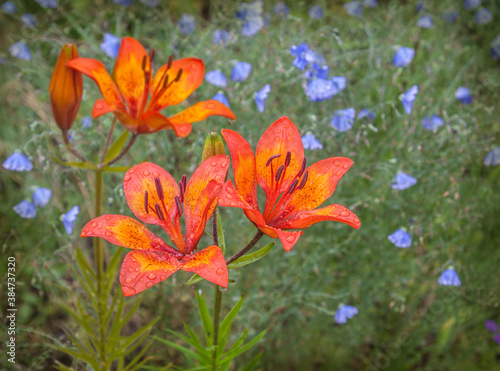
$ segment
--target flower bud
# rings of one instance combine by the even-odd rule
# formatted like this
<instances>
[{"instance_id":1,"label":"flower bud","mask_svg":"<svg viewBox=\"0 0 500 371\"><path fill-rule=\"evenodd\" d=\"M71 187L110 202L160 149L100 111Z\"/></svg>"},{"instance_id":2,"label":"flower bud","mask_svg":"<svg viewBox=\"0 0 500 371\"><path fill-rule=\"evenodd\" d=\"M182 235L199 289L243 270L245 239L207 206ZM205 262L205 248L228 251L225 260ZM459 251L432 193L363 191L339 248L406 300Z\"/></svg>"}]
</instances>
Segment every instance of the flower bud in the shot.
<instances>
[{"instance_id":1,"label":"flower bud","mask_svg":"<svg viewBox=\"0 0 500 371\"><path fill-rule=\"evenodd\" d=\"M222 154L226 154L224 144L222 138L218 133L214 132L210 132L206 139L203 151L202 158L202 162L209 158L213 156Z\"/></svg>"},{"instance_id":2,"label":"flower bud","mask_svg":"<svg viewBox=\"0 0 500 371\"><path fill-rule=\"evenodd\" d=\"M54 118L57 124L62 131L68 131L72 126L78 112L82 98L83 92L83 81L81 72L77 71L66 66L66 63L78 57L78 52L76 46L71 44L65 44L62 48L52 75L49 87L49 92L52 108Z\"/></svg>"}]
</instances>

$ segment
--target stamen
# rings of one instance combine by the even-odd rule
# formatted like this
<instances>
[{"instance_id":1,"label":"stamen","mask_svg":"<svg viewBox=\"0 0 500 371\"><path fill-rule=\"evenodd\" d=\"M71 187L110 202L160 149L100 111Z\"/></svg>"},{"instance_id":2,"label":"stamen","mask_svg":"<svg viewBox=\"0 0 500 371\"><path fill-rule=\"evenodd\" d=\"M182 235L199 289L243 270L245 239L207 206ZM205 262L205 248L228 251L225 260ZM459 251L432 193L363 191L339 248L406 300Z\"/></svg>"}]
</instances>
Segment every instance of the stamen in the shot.
<instances>
[{"instance_id":1,"label":"stamen","mask_svg":"<svg viewBox=\"0 0 500 371\"><path fill-rule=\"evenodd\" d=\"M285 161L285 167L288 167L290 163L291 159L291 152L287 152L286 158Z\"/></svg>"},{"instance_id":2,"label":"stamen","mask_svg":"<svg viewBox=\"0 0 500 371\"><path fill-rule=\"evenodd\" d=\"M184 174L181 179L181 180L183 184L183 189L185 193L186 190L187 180L187 176Z\"/></svg>"},{"instance_id":3,"label":"stamen","mask_svg":"<svg viewBox=\"0 0 500 371\"><path fill-rule=\"evenodd\" d=\"M281 165L278 169L276 173L275 179L277 183L279 181L282 174L284 170L285 166L283 165Z\"/></svg>"},{"instance_id":4,"label":"stamen","mask_svg":"<svg viewBox=\"0 0 500 371\"><path fill-rule=\"evenodd\" d=\"M180 190L180 200L182 204L184 201L184 196L186 189L186 184L187 176L184 174L179 182Z\"/></svg>"},{"instance_id":5,"label":"stamen","mask_svg":"<svg viewBox=\"0 0 500 371\"><path fill-rule=\"evenodd\" d=\"M287 193L289 194L293 193L293 192L297 186L298 182L298 179L294 180L288 189Z\"/></svg>"},{"instance_id":6,"label":"stamen","mask_svg":"<svg viewBox=\"0 0 500 371\"><path fill-rule=\"evenodd\" d=\"M175 196L175 201L179 217L182 216L183 212L183 209L182 204L179 197L177 196Z\"/></svg>"},{"instance_id":7,"label":"stamen","mask_svg":"<svg viewBox=\"0 0 500 371\"><path fill-rule=\"evenodd\" d=\"M174 82L178 82L180 79L183 72L183 71L182 67L178 72L178 73L174 81Z\"/></svg>"},{"instance_id":8,"label":"stamen","mask_svg":"<svg viewBox=\"0 0 500 371\"><path fill-rule=\"evenodd\" d=\"M145 56L143 56L142 63L142 70L145 71L146 67L147 57Z\"/></svg>"},{"instance_id":9,"label":"stamen","mask_svg":"<svg viewBox=\"0 0 500 371\"><path fill-rule=\"evenodd\" d=\"M154 178L156 189L157 194L160 200L163 200L164 198L163 189L159 178L157 177Z\"/></svg>"},{"instance_id":10,"label":"stamen","mask_svg":"<svg viewBox=\"0 0 500 371\"><path fill-rule=\"evenodd\" d=\"M266 168L267 167L271 164L272 160L281 156L280 154L276 154L276 155L271 156L268 160L266 164Z\"/></svg>"},{"instance_id":11,"label":"stamen","mask_svg":"<svg viewBox=\"0 0 500 371\"><path fill-rule=\"evenodd\" d=\"M305 171L304 175L298 188L299 190L303 189L307 181L308 177L308 171Z\"/></svg>"},{"instance_id":12,"label":"stamen","mask_svg":"<svg viewBox=\"0 0 500 371\"><path fill-rule=\"evenodd\" d=\"M150 59L151 63L153 62L155 55L155 49L152 49L150 53Z\"/></svg>"},{"instance_id":13,"label":"stamen","mask_svg":"<svg viewBox=\"0 0 500 371\"><path fill-rule=\"evenodd\" d=\"M148 205L148 191L145 191L144 204L146 213L149 214Z\"/></svg>"},{"instance_id":14,"label":"stamen","mask_svg":"<svg viewBox=\"0 0 500 371\"><path fill-rule=\"evenodd\" d=\"M168 75L167 75L164 80L163 82L162 89L165 89L167 87L168 83Z\"/></svg>"},{"instance_id":15,"label":"stamen","mask_svg":"<svg viewBox=\"0 0 500 371\"><path fill-rule=\"evenodd\" d=\"M164 215L159 204L156 203L155 206L156 213L158 217L161 221L164 221L165 219Z\"/></svg>"},{"instance_id":16,"label":"stamen","mask_svg":"<svg viewBox=\"0 0 500 371\"><path fill-rule=\"evenodd\" d=\"M301 168L298 175L296 176L299 178L301 177L305 170L306 166L306 158L304 158L302 164Z\"/></svg>"},{"instance_id":17,"label":"stamen","mask_svg":"<svg viewBox=\"0 0 500 371\"><path fill-rule=\"evenodd\" d=\"M167 70L171 68L173 61L173 57L171 54L169 57L167 68Z\"/></svg>"}]
</instances>

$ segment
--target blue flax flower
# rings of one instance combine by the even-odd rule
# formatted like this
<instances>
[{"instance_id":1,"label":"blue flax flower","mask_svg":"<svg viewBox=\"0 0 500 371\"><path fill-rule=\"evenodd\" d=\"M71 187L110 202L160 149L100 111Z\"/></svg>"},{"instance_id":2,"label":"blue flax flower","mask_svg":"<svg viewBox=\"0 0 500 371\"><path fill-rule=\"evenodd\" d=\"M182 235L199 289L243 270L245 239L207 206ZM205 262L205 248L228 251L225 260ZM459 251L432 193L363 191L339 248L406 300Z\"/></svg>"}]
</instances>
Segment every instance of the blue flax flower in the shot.
<instances>
[{"instance_id":1,"label":"blue flax flower","mask_svg":"<svg viewBox=\"0 0 500 371\"><path fill-rule=\"evenodd\" d=\"M495 38L490 45L491 47L491 55L494 60L499 59L500 59L500 34L498 34Z\"/></svg>"},{"instance_id":2,"label":"blue flax flower","mask_svg":"<svg viewBox=\"0 0 500 371\"><path fill-rule=\"evenodd\" d=\"M17 7L14 3L10 1L7 1L2 4L2 10L6 13L13 14L17 11Z\"/></svg>"},{"instance_id":3,"label":"blue flax flower","mask_svg":"<svg viewBox=\"0 0 500 371\"><path fill-rule=\"evenodd\" d=\"M68 235L71 235L73 231L73 227L74 223L76 220L79 213L79 206L75 205L66 213L62 215L61 220Z\"/></svg>"},{"instance_id":4,"label":"blue flax flower","mask_svg":"<svg viewBox=\"0 0 500 371\"><path fill-rule=\"evenodd\" d=\"M181 16L178 23L179 28L182 34L189 34L194 30L196 25L194 16L193 15L184 13Z\"/></svg>"},{"instance_id":5,"label":"blue flax flower","mask_svg":"<svg viewBox=\"0 0 500 371\"><path fill-rule=\"evenodd\" d=\"M118 5L127 6L133 5L132 4L132 0L113 0L114 3Z\"/></svg>"},{"instance_id":6,"label":"blue flax flower","mask_svg":"<svg viewBox=\"0 0 500 371\"><path fill-rule=\"evenodd\" d=\"M226 87L227 85L227 79L226 77L220 70L216 69L205 74L205 80L211 84L218 87Z\"/></svg>"},{"instance_id":7,"label":"blue flax flower","mask_svg":"<svg viewBox=\"0 0 500 371\"><path fill-rule=\"evenodd\" d=\"M301 137L304 148L305 149L309 149L313 150L318 149L322 149L323 147L319 140L316 138L312 132L308 132L303 136Z\"/></svg>"},{"instance_id":8,"label":"blue flax flower","mask_svg":"<svg viewBox=\"0 0 500 371\"><path fill-rule=\"evenodd\" d=\"M500 344L500 333L498 333L493 336L493 340L498 344Z\"/></svg>"},{"instance_id":9,"label":"blue flax flower","mask_svg":"<svg viewBox=\"0 0 500 371\"><path fill-rule=\"evenodd\" d=\"M351 129L353 125L355 116L355 109L351 107L351 108L340 110L335 111L335 116L331 119L330 125L340 132L345 132Z\"/></svg>"},{"instance_id":10,"label":"blue flax flower","mask_svg":"<svg viewBox=\"0 0 500 371\"><path fill-rule=\"evenodd\" d=\"M50 189L42 187L37 187L35 191L33 192L31 197L32 199L32 203L37 207L44 207L50 200L52 195L52 191Z\"/></svg>"},{"instance_id":11,"label":"blue flax flower","mask_svg":"<svg viewBox=\"0 0 500 371\"><path fill-rule=\"evenodd\" d=\"M393 63L395 67L405 67L409 64L410 64L415 55L415 51L413 48L407 47L400 47L395 53L393 57Z\"/></svg>"},{"instance_id":12,"label":"blue flax flower","mask_svg":"<svg viewBox=\"0 0 500 371\"><path fill-rule=\"evenodd\" d=\"M242 26L242 35L248 37L257 34L264 25L264 20L262 16L263 10L263 4L262 0L257 0L252 3L243 3L239 4L237 13L236 14L237 18L242 19L244 22Z\"/></svg>"},{"instance_id":13,"label":"blue flax flower","mask_svg":"<svg viewBox=\"0 0 500 371\"><path fill-rule=\"evenodd\" d=\"M139 0L142 4L150 8L154 8L160 5L161 0Z\"/></svg>"},{"instance_id":14,"label":"blue flax flower","mask_svg":"<svg viewBox=\"0 0 500 371\"><path fill-rule=\"evenodd\" d=\"M481 5L481 0L464 0L463 5L464 9L468 9L468 10L477 8L478 7Z\"/></svg>"},{"instance_id":15,"label":"blue flax flower","mask_svg":"<svg viewBox=\"0 0 500 371\"><path fill-rule=\"evenodd\" d=\"M105 54L111 58L117 58L119 51L122 39L113 35L109 33L105 33L103 41L100 46L101 50L103 50Z\"/></svg>"},{"instance_id":16,"label":"blue flax flower","mask_svg":"<svg viewBox=\"0 0 500 371\"><path fill-rule=\"evenodd\" d=\"M461 282L457 273L454 269L453 267L450 267L444 271L441 275L438 280L439 285L452 286L460 286Z\"/></svg>"},{"instance_id":17,"label":"blue flax flower","mask_svg":"<svg viewBox=\"0 0 500 371\"><path fill-rule=\"evenodd\" d=\"M296 57L293 62L292 65L303 71L309 63L313 63L316 59L316 55L309 47L307 43L303 43L298 46L292 45L290 49L290 53Z\"/></svg>"},{"instance_id":18,"label":"blue flax flower","mask_svg":"<svg viewBox=\"0 0 500 371\"><path fill-rule=\"evenodd\" d=\"M246 80L251 72L252 70L252 65L249 63L240 61L236 63L232 69L231 74L231 78L233 82L237 82L237 81L241 82Z\"/></svg>"},{"instance_id":19,"label":"blue flax flower","mask_svg":"<svg viewBox=\"0 0 500 371\"><path fill-rule=\"evenodd\" d=\"M455 93L455 98L457 99L464 104L468 104L469 105L471 104L473 99L470 93L470 89L461 86L461 87L458 88Z\"/></svg>"},{"instance_id":20,"label":"blue flax flower","mask_svg":"<svg viewBox=\"0 0 500 371\"><path fill-rule=\"evenodd\" d=\"M315 77L323 79L328 79L329 71L329 67L326 65L320 65L316 63L312 63L311 68L310 68L305 72L303 76L308 79Z\"/></svg>"},{"instance_id":21,"label":"blue flax flower","mask_svg":"<svg viewBox=\"0 0 500 371\"><path fill-rule=\"evenodd\" d=\"M500 146L496 146L498 147L495 147L491 150L488 153L485 157L483 161L483 165L486 166L495 166L500 165Z\"/></svg>"},{"instance_id":22,"label":"blue flax flower","mask_svg":"<svg viewBox=\"0 0 500 371\"><path fill-rule=\"evenodd\" d=\"M18 204L13 207L13 209L17 214L23 218L29 218L27 219L35 218L36 214L36 207L30 202L26 200L23 200Z\"/></svg>"},{"instance_id":23,"label":"blue flax flower","mask_svg":"<svg viewBox=\"0 0 500 371\"><path fill-rule=\"evenodd\" d=\"M410 234L403 229L399 229L395 231L395 232L388 236L388 240L392 243L397 247L402 248L408 248L411 246L411 242L412 242Z\"/></svg>"},{"instance_id":24,"label":"blue flax flower","mask_svg":"<svg viewBox=\"0 0 500 371\"><path fill-rule=\"evenodd\" d=\"M323 18L323 9L318 5L314 5L310 8L308 13L310 18L317 20Z\"/></svg>"},{"instance_id":25,"label":"blue flax flower","mask_svg":"<svg viewBox=\"0 0 500 371\"><path fill-rule=\"evenodd\" d=\"M36 27L37 23L37 22L33 14L27 13L21 15L21 20L23 23L25 25L29 27Z\"/></svg>"},{"instance_id":26,"label":"blue flax flower","mask_svg":"<svg viewBox=\"0 0 500 371\"><path fill-rule=\"evenodd\" d=\"M458 17L459 14L457 10L450 10L452 11L444 12L442 14L442 19L450 23L454 23Z\"/></svg>"},{"instance_id":27,"label":"blue flax flower","mask_svg":"<svg viewBox=\"0 0 500 371\"><path fill-rule=\"evenodd\" d=\"M485 328L492 333L497 333L499 329L499 327L497 323L495 321L491 320L487 320L485 323Z\"/></svg>"},{"instance_id":28,"label":"blue flax flower","mask_svg":"<svg viewBox=\"0 0 500 371\"><path fill-rule=\"evenodd\" d=\"M403 190L407 189L411 187L417 183L417 179L403 172L400 172L396 174L395 178L395 182L391 184L391 187L396 190Z\"/></svg>"},{"instance_id":29,"label":"blue flax flower","mask_svg":"<svg viewBox=\"0 0 500 371\"><path fill-rule=\"evenodd\" d=\"M432 17L429 15L423 15L417 22L417 26L418 26L422 28L426 28L430 29L434 27L434 25Z\"/></svg>"},{"instance_id":30,"label":"blue flax flower","mask_svg":"<svg viewBox=\"0 0 500 371\"><path fill-rule=\"evenodd\" d=\"M419 90L418 85L414 85L406 92L400 97L401 101L407 114L411 114L412 110L413 103Z\"/></svg>"},{"instance_id":31,"label":"blue flax flower","mask_svg":"<svg viewBox=\"0 0 500 371\"><path fill-rule=\"evenodd\" d=\"M344 7L346 11L349 15L354 16L360 18L362 15L363 10L361 4L357 1L350 1L344 5Z\"/></svg>"},{"instance_id":32,"label":"blue flax flower","mask_svg":"<svg viewBox=\"0 0 500 371\"><path fill-rule=\"evenodd\" d=\"M266 101L271 90L271 84L267 84L255 94L254 99L255 102L260 113L264 113Z\"/></svg>"},{"instance_id":33,"label":"blue flax flower","mask_svg":"<svg viewBox=\"0 0 500 371\"><path fill-rule=\"evenodd\" d=\"M9 51L12 56L26 61L30 61L31 59L31 54L29 49L27 45L20 41L13 44L9 47Z\"/></svg>"},{"instance_id":34,"label":"blue flax flower","mask_svg":"<svg viewBox=\"0 0 500 371\"><path fill-rule=\"evenodd\" d=\"M362 0L362 5L368 8L376 8L378 4L377 1L378 0Z\"/></svg>"},{"instance_id":35,"label":"blue flax flower","mask_svg":"<svg viewBox=\"0 0 500 371\"><path fill-rule=\"evenodd\" d=\"M358 112L357 117L359 119L365 118L365 117L369 119L370 121L375 119L375 113L371 111L367 108L364 109Z\"/></svg>"},{"instance_id":36,"label":"blue flax flower","mask_svg":"<svg viewBox=\"0 0 500 371\"><path fill-rule=\"evenodd\" d=\"M421 123L424 129L431 131L435 130L442 126L444 122L439 116L435 115L431 117L427 116L422 119Z\"/></svg>"},{"instance_id":37,"label":"blue flax flower","mask_svg":"<svg viewBox=\"0 0 500 371\"><path fill-rule=\"evenodd\" d=\"M213 39L213 43L216 45L220 45L219 44L223 45L227 45L229 43L230 37L230 33L227 31L223 29L218 29L214 31Z\"/></svg>"},{"instance_id":38,"label":"blue flax flower","mask_svg":"<svg viewBox=\"0 0 500 371\"><path fill-rule=\"evenodd\" d=\"M215 94L212 99L220 102L225 105L229 108L230 108L230 106L229 102L224 94L225 93L219 92Z\"/></svg>"},{"instance_id":39,"label":"blue flax flower","mask_svg":"<svg viewBox=\"0 0 500 371\"><path fill-rule=\"evenodd\" d=\"M356 307L342 304L343 305L340 305L334 317L336 323L338 324L342 324L346 323L348 319L352 319L357 313L358 315L358 310Z\"/></svg>"},{"instance_id":40,"label":"blue flax flower","mask_svg":"<svg viewBox=\"0 0 500 371\"><path fill-rule=\"evenodd\" d=\"M285 18L289 15L290 11L290 8L282 1L281 1L276 4L275 5L273 9L276 14L284 18Z\"/></svg>"},{"instance_id":41,"label":"blue flax flower","mask_svg":"<svg viewBox=\"0 0 500 371\"><path fill-rule=\"evenodd\" d=\"M3 163L3 167L8 170L13 171L29 171L32 169L32 165L30 161L26 156L19 152L15 152L9 156Z\"/></svg>"},{"instance_id":42,"label":"blue flax flower","mask_svg":"<svg viewBox=\"0 0 500 371\"><path fill-rule=\"evenodd\" d=\"M90 128L92 123L92 119L91 116L86 116L82 118L81 123L84 128Z\"/></svg>"},{"instance_id":43,"label":"blue flax flower","mask_svg":"<svg viewBox=\"0 0 500 371\"><path fill-rule=\"evenodd\" d=\"M486 24L492 21L493 20L493 16L491 12L486 8L482 7L477 10L477 11L474 17L474 21L477 23L481 25Z\"/></svg>"},{"instance_id":44,"label":"blue flax flower","mask_svg":"<svg viewBox=\"0 0 500 371\"><path fill-rule=\"evenodd\" d=\"M54 9L57 8L58 4L58 0L35 0L41 7L46 8L50 8Z\"/></svg>"}]
</instances>

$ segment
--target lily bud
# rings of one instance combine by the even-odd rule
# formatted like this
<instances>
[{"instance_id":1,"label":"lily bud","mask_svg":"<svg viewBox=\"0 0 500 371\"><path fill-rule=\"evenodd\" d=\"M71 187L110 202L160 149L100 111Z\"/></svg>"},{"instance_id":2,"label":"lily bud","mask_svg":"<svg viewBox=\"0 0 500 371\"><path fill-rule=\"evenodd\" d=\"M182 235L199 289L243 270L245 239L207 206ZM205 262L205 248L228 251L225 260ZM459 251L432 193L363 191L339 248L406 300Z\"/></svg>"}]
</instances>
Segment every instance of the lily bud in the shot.
<instances>
[{"instance_id":1,"label":"lily bud","mask_svg":"<svg viewBox=\"0 0 500 371\"><path fill-rule=\"evenodd\" d=\"M83 81L81 72L77 71L66 66L67 62L79 57L76 46L71 44L65 44L62 48L52 75L49 87L49 93L52 106L53 115L56 122L60 129L64 132L69 130L73 124L79 109L83 93Z\"/></svg>"},{"instance_id":2,"label":"lily bud","mask_svg":"<svg viewBox=\"0 0 500 371\"><path fill-rule=\"evenodd\" d=\"M224 144L222 138L218 133L214 132L210 132L206 139L203 151L202 158L202 162L209 158L213 156L222 154L226 155Z\"/></svg>"}]
</instances>

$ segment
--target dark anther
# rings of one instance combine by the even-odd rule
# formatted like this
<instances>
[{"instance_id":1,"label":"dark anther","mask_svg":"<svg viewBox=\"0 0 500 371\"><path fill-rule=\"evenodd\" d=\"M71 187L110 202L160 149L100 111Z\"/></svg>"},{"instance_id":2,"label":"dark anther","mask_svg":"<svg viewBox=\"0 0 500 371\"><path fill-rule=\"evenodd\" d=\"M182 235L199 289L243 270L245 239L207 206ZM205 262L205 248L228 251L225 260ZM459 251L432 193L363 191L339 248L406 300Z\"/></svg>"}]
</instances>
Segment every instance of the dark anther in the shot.
<instances>
[{"instance_id":1,"label":"dark anther","mask_svg":"<svg viewBox=\"0 0 500 371\"><path fill-rule=\"evenodd\" d=\"M266 164L266 167L268 167L272 161L273 160L276 158L280 157L281 156L280 154L276 154L276 155L271 156L268 160Z\"/></svg>"},{"instance_id":2,"label":"dark anther","mask_svg":"<svg viewBox=\"0 0 500 371\"><path fill-rule=\"evenodd\" d=\"M151 63L153 62L155 55L155 49L152 49L150 53L150 59Z\"/></svg>"},{"instance_id":3,"label":"dark anther","mask_svg":"<svg viewBox=\"0 0 500 371\"><path fill-rule=\"evenodd\" d=\"M149 84L150 78L150 73L151 75L150 71L146 71L145 74L145 80L146 84Z\"/></svg>"},{"instance_id":4,"label":"dark anther","mask_svg":"<svg viewBox=\"0 0 500 371\"><path fill-rule=\"evenodd\" d=\"M155 204L155 207L156 213L158 217L161 221L164 221L165 219L164 215L159 204Z\"/></svg>"},{"instance_id":5,"label":"dark anther","mask_svg":"<svg viewBox=\"0 0 500 371\"><path fill-rule=\"evenodd\" d=\"M289 194L293 193L293 192L297 186L298 182L298 179L294 180L288 189L287 193Z\"/></svg>"},{"instance_id":6,"label":"dark anther","mask_svg":"<svg viewBox=\"0 0 500 371\"><path fill-rule=\"evenodd\" d=\"M181 179L181 180L183 184L183 192L187 191L186 190L187 180L187 176L184 174Z\"/></svg>"},{"instance_id":7,"label":"dark anther","mask_svg":"<svg viewBox=\"0 0 500 371\"><path fill-rule=\"evenodd\" d=\"M180 191L180 199L181 203L184 202L184 195L186 188L186 184L187 176L185 175L183 175L181 179L181 181L179 181Z\"/></svg>"},{"instance_id":8,"label":"dark anther","mask_svg":"<svg viewBox=\"0 0 500 371\"><path fill-rule=\"evenodd\" d=\"M290 163L291 159L291 152L287 152L286 158L285 161L285 167L288 167Z\"/></svg>"},{"instance_id":9,"label":"dark anther","mask_svg":"<svg viewBox=\"0 0 500 371\"><path fill-rule=\"evenodd\" d=\"M178 73L175 79L175 82L179 81L183 72L183 71L182 67L178 72Z\"/></svg>"},{"instance_id":10,"label":"dark anther","mask_svg":"<svg viewBox=\"0 0 500 371\"><path fill-rule=\"evenodd\" d=\"M181 217L183 213L183 209L182 204L180 200L179 196L175 196L175 201L179 217L180 215Z\"/></svg>"},{"instance_id":11,"label":"dark anther","mask_svg":"<svg viewBox=\"0 0 500 371\"><path fill-rule=\"evenodd\" d=\"M164 80L163 83L162 88L165 89L167 87L168 83L168 75L167 75Z\"/></svg>"},{"instance_id":12,"label":"dark anther","mask_svg":"<svg viewBox=\"0 0 500 371\"><path fill-rule=\"evenodd\" d=\"M148 191L145 191L144 204L146 213L149 214L148 205Z\"/></svg>"},{"instance_id":13,"label":"dark anther","mask_svg":"<svg viewBox=\"0 0 500 371\"><path fill-rule=\"evenodd\" d=\"M146 67L147 58L146 54L144 57L143 55L142 64L142 70L145 71Z\"/></svg>"},{"instance_id":14,"label":"dark anther","mask_svg":"<svg viewBox=\"0 0 500 371\"><path fill-rule=\"evenodd\" d=\"M163 189L159 178L157 177L155 177L154 180L156 188L156 191L158 196L160 200L163 200L164 198Z\"/></svg>"},{"instance_id":15,"label":"dark anther","mask_svg":"<svg viewBox=\"0 0 500 371\"><path fill-rule=\"evenodd\" d=\"M171 68L173 61L173 57L171 54L169 57L167 68L167 70Z\"/></svg>"},{"instance_id":16,"label":"dark anther","mask_svg":"<svg viewBox=\"0 0 500 371\"><path fill-rule=\"evenodd\" d=\"M306 167L306 158L304 158L302 164L301 168L297 177L300 178L304 172Z\"/></svg>"},{"instance_id":17,"label":"dark anther","mask_svg":"<svg viewBox=\"0 0 500 371\"><path fill-rule=\"evenodd\" d=\"M275 179L277 183L279 181L282 174L284 170L285 166L283 165L281 165L278 169L276 173Z\"/></svg>"},{"instance_id":18,"label":"dark anther","mask_svg":"<svg viewBox=\"0 0 500 371\"><path fill-rule=\"evenodd\" d=\"M305 171L304 175L298 188L299 190L303 189L307 181L308 177L308 171Z\"/></svg>"}]
</instances>

